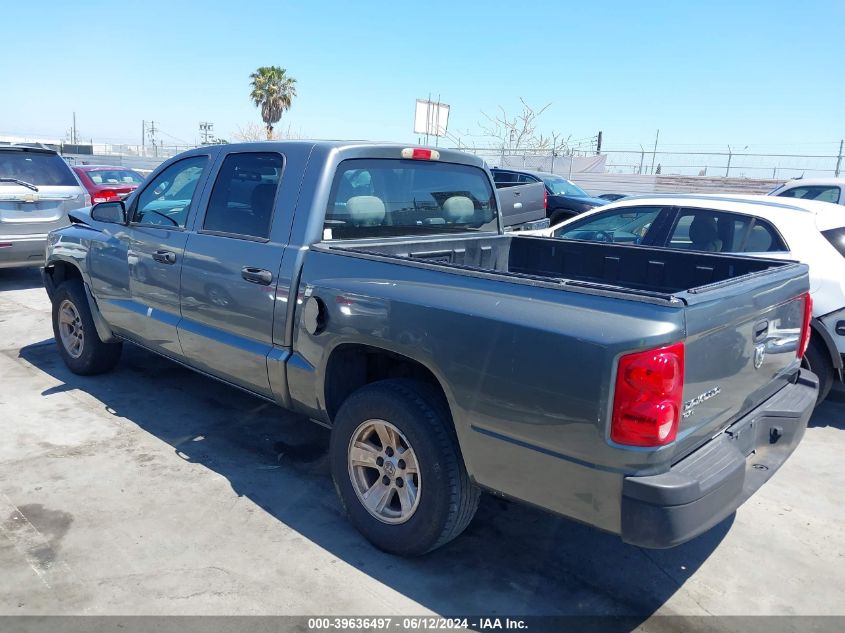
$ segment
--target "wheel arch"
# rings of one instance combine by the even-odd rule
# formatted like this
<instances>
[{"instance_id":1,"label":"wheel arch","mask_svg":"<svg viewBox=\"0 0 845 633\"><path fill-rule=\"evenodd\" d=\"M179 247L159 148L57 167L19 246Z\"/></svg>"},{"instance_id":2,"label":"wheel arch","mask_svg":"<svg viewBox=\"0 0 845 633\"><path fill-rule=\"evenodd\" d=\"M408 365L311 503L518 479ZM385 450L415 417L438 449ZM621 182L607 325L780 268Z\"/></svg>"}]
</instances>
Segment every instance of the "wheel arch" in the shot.
<instances>
[{"instance_id":1,"label":"wheel arch","mask_svg":"<svg viewBox=\"0 0 845 633\"><path fill-rule=\"evenodd\" d=\"M843 362L840 354L832 337L819 318L811 318L811 338L817 340L830 358L836 377L841 381L843 378Z\"/></svg>"},{"instance_id":2,"label":"wheel arch","mask_svg":"<svg viewBox=\"0 0 845 633\"><path fill-rule=\"evenodd\" d=\"M333 420L345 400L356 390L368 384L391 378L408 378L428 384L435 388L452 418L453 412L450 398L444 383L430 367L421 361L401 353L371 345L355 343L341 343L332 350L326 362L323 390L324 401L329 420ZM449 421L454 427L454 419Z\"/></svg>"},{"instance_id":3,"label":"wheel arch","mask_svg":"<svg viewBox=\"0 0 845 633\"><path fill-rule=\"evenodd\" d=\"M61 259L55 259L46 263L43 270L43 279L46 291L51 300L56 288L64 282L73 279L78 279L85 284L85 279L80 268L77 264Z\"/></svg>"},{"instance_id":4,"label":"wheel arch","mask_svg":"<svg viewBox=\"0 0 845 633\"><path fill-rule=\"evenodd\" d=\"M43 269L43 279L46 291L51 302L56 289L63 283L70 280L79 280L82 284L97 334L101 341L105 343L114 342L116 339L109 325L102 315L96 300L92 293L89 285L80 267L74 262L61 259L56 259L48 262Z\"/></svg>"}]
</instances>

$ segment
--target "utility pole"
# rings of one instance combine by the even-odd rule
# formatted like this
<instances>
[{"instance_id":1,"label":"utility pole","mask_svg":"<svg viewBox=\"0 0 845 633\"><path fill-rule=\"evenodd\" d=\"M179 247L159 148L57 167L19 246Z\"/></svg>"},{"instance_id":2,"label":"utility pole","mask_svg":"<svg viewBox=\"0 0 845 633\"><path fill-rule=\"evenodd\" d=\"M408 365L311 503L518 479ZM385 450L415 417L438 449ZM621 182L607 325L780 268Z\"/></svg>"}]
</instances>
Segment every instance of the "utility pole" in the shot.
<instances>
[{"instance_id":1,"label":"utility pole","mask_svg":"<svg viewBox=\"0 0 845 633\"><path fill-rule=\"evenodd\" d=\"M729 177L729 174L732 156L732 150L730 145L728 145L728 158L725 177Z\"/></svg>"},{"instance_id":2,"label":"utility pole","mask_svg":"<svg viewBox=\"0 0 845 633\"><path fill-rule=\"evenodd\" d=\"M659 128L656 133L656 135L652 157L651 169L651 173L654 174L654 166L659 136Z\"/></svg>"},{"instance_id":3,"label":"utility pole","mask_svg":"<svg viewBox=\"0 0 845 633\"><path fill-rule=\"evenodd\" d=\"M840 140L840 143L838 155L835 171L835 177L839 177L840 171L840 166L842 161L843 153L843 140Z\"/></svg>"},{"instance_id":4,"label":"utility pole","mask_svg":"<svg viewBox=\"0 0 845 633\"><path fill-rule=\"evenodd\" d=\"M142 120L142 124L141 147L141 155L145 157L145 148L146 142L145 144L146 130L146 124L145 120Z\"/></svg>"},{"instance_id":5,"label":"utility pole","mask_svg":"<svg viewBox=\"0 0 845 633\"><path fill-rule=\"evenodd\" d=\"M602 131L599 131L598 134L597 138L597 142L596 155L601 155L602 139L603 135Z\"/></svg>"},{"instance_id":6,"label":"utility pole","mask_svg":"<svg viewBox=\"0 0 845 633\"><path fill-rule=\"evenodd\" d=\"M73 121L71 133L71 143L75 145L77 144L77 134L76 119L76 115L74 111L73 113Z\"/></svg>"},{"instance_id":7,"label":"utility pole","mask_svg":"<svg viewBox=\"0 0 845 633\"><path fill-rule=\"evenodd\" d=\"M643 168L644 156L645 152L643 147L640 143L641 153L641 157L639 167L637 172L640 176L642 173Z\"/></svg>"},{"instance_id":8,"label":"utility pole","mask_svg":"<svg viewBox=\"0 0 845 633\"><path fill-rule=\"evenodd\" d=\"M150 121L148 128L148 133L151 145L152 145L155 157L157 157L157 145L155 135L157 131L154 121Z\"/></svg>"},{"instance_id":9,"label":"utility pole","mask_svg":"<svg viewBox=\"0 0 845 633\"><path fill-rule=\"evenodd\" d=\"M199 125L200 135L202 139L202 144L206 145L213 141L213 130L214 124L210 122L200 122Z\"/></svg>"}]
</instances>

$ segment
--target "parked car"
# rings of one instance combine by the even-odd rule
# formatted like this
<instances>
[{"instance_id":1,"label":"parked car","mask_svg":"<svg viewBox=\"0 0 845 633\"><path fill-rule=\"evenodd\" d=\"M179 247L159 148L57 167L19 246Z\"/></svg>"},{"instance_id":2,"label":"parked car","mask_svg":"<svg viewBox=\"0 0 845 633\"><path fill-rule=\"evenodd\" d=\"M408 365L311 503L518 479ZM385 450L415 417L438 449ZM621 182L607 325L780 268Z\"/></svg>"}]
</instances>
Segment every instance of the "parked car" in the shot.
<instances>
[{"instance_id":1,"label":"parked car","mask_svg":"<svg viewBox=\"0 0 845 633\"><path fill-rule=\"evenodd\" d=\"M90 198L66 162L53 150L38 146L0 145L0 268L43 265L47 234L52 230L68 224L67 212L90 204Z\"/></svg>"},{"instance_id":2,"label":"parked car","mask_svg":"<svg viewBox=\"0 0 845 633\"><path fill-rule=\"evenodd\" d=\"M290 141L200 147L165 161L130 198L71 213L74 225L52 233L44 281L53 306L53 326L60 357L75 374L97 374L115 366L127 340L331 427L329 459L336 489L352 523L376 546L397 554L418 556L459 535L475 513L481 488L522 500L620 535L625 541L646 547L669 547L689 539L720 522L777 471L801 439L817 395L817 378L798 366L810 333L807 265L781 260L528 237L502 231L496 190L481 158L459 152L383 144Z\"/></svg>"},{"instance_id":3,"label":"parked car","mask_svg":"<svg viewBox=\"0 0 845 633\"><path fill-rule=\"evenodd\" d=\"M619 200L628 196L630 194L608 193L604 193L606 194L601 194L597 197L601 199L605 200L609 202L613 202Z\"/></svg>"},{"instance_id":4,"label":"parked car","mask_svg":"<svg viewBox=\"0 0 845 633\"><path fill-rule=\"evenodd\" d=\"M797 198L845 205L845 178L828 178L806 179L801 178L789 181L772 191L769 195L783 197Z\"/></svg>"},{"instance_id":5,"label":"parked car","mask_svg":"<svg viewBox=\"0 0 845 633\"><path fill-rule=\"evenodd\" d=\"M843 356L845 352L845 213L836 205L804 199L780 199L764 196L734 195L688 195L684 196L653 196L627 199L538 233L569 239L631 244L655 247L730 253L799 260L809 265L813 306L812 335L804 363L820 378L819 403L828 395L834 382L843 378Z\"/></svg>"},{"instance_id":6,"label":"parked car","mask_svg":"<svg viewBox=\"0 0 845 633\"><path fill-rule=\"evenodd\" d=\"M72 167L74 171L83 185L91 196L93 203L122 200L138 187L143 182L144 177L136 171L120 166L94 165L81 165Z\"/></svg>"},{"instance_id":7,"label":"parked car","mask_svg":"<svg viewBox=\"0 0 845 633\"><path fill-rule=\"evenodd\" d=\"M558 175L540 171L516 170L495 168L490 171L498 188L534 182L543 182L547 193L547 215L552 225L599 206L607 204L607 200L592 197L572 182Z\"/></svg>"}]
</instances>

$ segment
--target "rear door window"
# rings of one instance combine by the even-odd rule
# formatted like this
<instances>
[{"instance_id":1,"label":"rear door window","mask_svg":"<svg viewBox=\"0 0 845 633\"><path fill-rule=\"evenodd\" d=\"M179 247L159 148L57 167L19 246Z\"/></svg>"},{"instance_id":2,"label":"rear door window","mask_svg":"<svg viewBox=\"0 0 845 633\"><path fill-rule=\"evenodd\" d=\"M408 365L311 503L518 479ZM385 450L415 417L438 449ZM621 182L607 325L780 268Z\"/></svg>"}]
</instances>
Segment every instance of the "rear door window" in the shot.
<instances>
[{"instance_id":1,"label":"rear door window","mask_svg":"<svg viewBox=\"0 0 845 633\"><path fill-rule=\"evenodd\" d=\"M493 171L494 182L498 184L505 183L517 183L517 174L513 172L502 171Z\"/></svg>"},{"instance_id":2,"label":"rear door window","mask_svg":"<svg viewBox=\"0 0 845 633\"><path fill-rule=\"evenodd\" d=\"M0 150L0 179L14 179L37 186L80 186L67 163L57 154L45 152L21 150ZM0 187L14 185L14 182L0 180Z\"/></svg>"},{"instance_id":3,"label":"rear door window","mask_svg":"<svg viewBox=\"0 0 845 633\"><path fill-rule=\"evenodd\" d=\"M706 209L682 209L678 214L670 235L667 246L679 249L725 253L786 251L786 247L776 230L767 221L751 216Z\"/></svg>"},{"instance_id":4,"label":"rear door window","mask_svg":"<svg viewBox=\"0 0 845 633\"><path fill-rule=\"evenodd\" d=\"M498 219L495 195L487 173L479 167L459 164L428 161L389 159L349 159L340 164L333 183L325 218L324 231L325 239L333 239L474 231L498 231Z\"/></svg>"},{"instance_id":5,"label":"rear door window","mask_svg":"<svg viewBox=\"0 0 845 633\"><path fill-rule=\"evenodd\" d=\"M213 187L202 229L205 232L220 233L262 239L269 239L274 203L283 167L283 158L279 153L261 152L231 154L225 158Z\"/></svg>"}]
</instances>

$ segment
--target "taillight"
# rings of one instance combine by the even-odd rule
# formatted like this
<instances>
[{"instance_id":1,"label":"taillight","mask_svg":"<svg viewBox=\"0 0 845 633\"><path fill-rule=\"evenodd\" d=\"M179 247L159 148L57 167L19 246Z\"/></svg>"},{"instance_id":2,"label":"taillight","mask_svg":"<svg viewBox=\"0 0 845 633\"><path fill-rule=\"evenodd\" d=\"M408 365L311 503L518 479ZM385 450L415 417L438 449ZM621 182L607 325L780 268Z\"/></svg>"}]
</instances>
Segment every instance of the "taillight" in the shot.
<instances>
[{"instance_id":1,"label":"taillight","mask_svg":"<svg viewBox=\"0 0 845 633\"><path fill-rule=\"evenodd\" d=\"M682 395L684 383L684 343L677 343L666 347L625 355L619 359L615 388L611 426L611 439L616 443L635 446L660 446L670 443L676 438L680 416L682 412Z\"/></svg>"},{"instance_id":2,"label":"taillight","mask_svg":"<svg viewBox=\"0 0 845 633\"><path fill-rule=\"evenodd\" d=\"M548 206L548 196L547 192L544 187L544 195L543 200L544 210L547 210Z\"/></svg>"},{"instance_id":3,"label":"taillight","mask_svg":"<svg viewBox=\"0 0 845 633\"><path fill-rule=\"evenodd\" d=\"M800 340L799 345L796 351L796 355L800 360L804 355L808 347L811 335L812 301L812 297L808 292L802 295L803 300L803 316Z\"/></svg>"},{"instance_id":4,"label":"taillight","mask_svg":"<svg viewBox=\"0 0 845 633\"><path fill-rule=\"evenodd\" d=\"M401 152L401 156L403 159L426 160L439 160L440 156L439 151L425 148L404 148Z\"/></svg>"},{"instance_id":5,"label":"taillight","mask_svg":"<svg viewBox=\"0 0 845 633\"><path fill-rule=\"evenodd\" d=\"M104 202L120 200L120 198L116 191L110 190L103 190L95 193L93 199L94 203Z\"/></svg>"}]
</instances>

